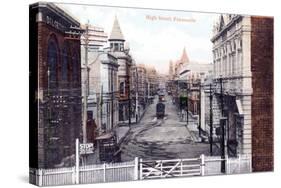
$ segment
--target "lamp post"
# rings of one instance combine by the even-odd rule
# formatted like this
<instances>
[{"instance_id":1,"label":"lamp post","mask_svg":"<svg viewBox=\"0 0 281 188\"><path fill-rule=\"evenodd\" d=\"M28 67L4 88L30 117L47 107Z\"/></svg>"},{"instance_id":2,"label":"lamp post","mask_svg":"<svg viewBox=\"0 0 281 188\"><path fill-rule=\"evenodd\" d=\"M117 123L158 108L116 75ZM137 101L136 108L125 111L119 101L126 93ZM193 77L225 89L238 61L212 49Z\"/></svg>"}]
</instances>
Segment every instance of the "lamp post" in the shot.
<instances>
[{"instance_id":1,"label":"lamp post","mask_svg":"<svg viewBox=\"0 0 281 188\"><path fill-rule=\"evenodd\" d=\"M189 95L189 85L187 80L187 91L186 104L187 118L187 125L188 127L189 119L188 115L189 107L189 97L188 99Z\"/></svg>"},{"instance_id":2,"label":"lamp post","mask_svg":"<svg viewBox=\"0 0 281 188\"><path fill-rule=\"evenodd\" d=\"M221 167L221 172L224 173L225 173L225 128L226 118L224 116L224 105L223 94L222 81L222 77L221 75L219 79L220 89L220 96L221 108L221 112L222 118L220 120L221 137L220 143L221 153L221 160L222 158Z\"/></svg>"},{"instance_id":3,"label":"lamp post","mask_svg":"<svg viewBox=\"0 0 281 188\"><path fill-rule=\"evenodd\" d=\"M212 157L213 153L212 147L213 143L213 114L212 103L213 99L212 90L212 84L210 84L209 86L209 90L210 94L209 92L210 105L209 103L210 107L210 117L209 121L210 127L210 141L209 139L210 147L210 154Z\"/></svg>"},{"instance_id":4,"label":"lamp post","mask_svg":"<svg viewBox=\"0 0 281 188\"><path fill-rule=\"evenodd\" d=\"M199 102L198 107L199 105L199 111L198 109L199 113L198 111L199 117L199 123L198 127L199 131L199 137L201 137L202 128L201 121L201 116L202 118L201 111L202 113L201 106L201 101L202 103L201 98L201 79L199 82L199 95L198 99L199 97Z\"/></svg>"},{"instance_id":5,"label":"lamp post","mask_svg":"<svg viewBox=\"0 0 281 188\"><path fill-rule=\"evenodd\" d=\"M136 120L136 125L138 122L139 113L138 106L139 106L138 101L138 92L139 94L138 86L139 88L138 84L139 80L138 82L138 71L137 66L135 67L136 71L135 69L136 73L136 101L134 102L136 102L135 106L136 110L135 108Z\"/></svg>"}]
</instances>

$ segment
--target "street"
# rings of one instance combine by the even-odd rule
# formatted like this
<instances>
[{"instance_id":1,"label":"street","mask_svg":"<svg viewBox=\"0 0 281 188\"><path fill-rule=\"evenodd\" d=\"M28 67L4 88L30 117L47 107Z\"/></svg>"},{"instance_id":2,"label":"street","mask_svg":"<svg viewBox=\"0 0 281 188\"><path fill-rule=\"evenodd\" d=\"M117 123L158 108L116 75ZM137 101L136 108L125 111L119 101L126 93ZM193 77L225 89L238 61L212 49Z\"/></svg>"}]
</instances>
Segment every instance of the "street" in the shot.
<instances>
[{"instance_id":1,"label":"street","mask_svg":"<svg viewBox=\"0 0 281 188\"><path fill-rule=\"evenodd\" d=\"M165 103L166 107L165 111L166 115L164 119L156 119L156 105L158 101L158 97L155 98L153 104L147 107L147 110L141 120L138 124L132 125L131 129L125 138L121 145L121 150L122 152L121 157L122 161L126 161L134 159L134 157L139 157L146 160L159 160L181 158L189 158L198 157L202 154L209 154L209 143L200 143L193 140L192 134L188 127L191 126L196 126L191 116L189 116L189 125L190 126L186 127L186 122L181 122L176 107L172 102L172 97L166 95L166 101ZM213 150L217 150L215 146Z\"/></svg>"}]
</instances>

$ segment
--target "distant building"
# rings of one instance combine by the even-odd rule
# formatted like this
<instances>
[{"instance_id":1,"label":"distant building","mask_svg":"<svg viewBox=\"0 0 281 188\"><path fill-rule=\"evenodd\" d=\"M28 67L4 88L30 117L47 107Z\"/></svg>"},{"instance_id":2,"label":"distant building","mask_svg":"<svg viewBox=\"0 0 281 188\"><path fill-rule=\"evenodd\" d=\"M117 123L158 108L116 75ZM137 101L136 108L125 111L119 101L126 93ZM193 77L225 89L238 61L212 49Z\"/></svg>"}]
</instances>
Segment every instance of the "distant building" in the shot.
<instances>
[{"instance_id":1,"label":"distant building","mask_svg":"<svg viewBox=\"0 0 281 188\"><path fill-rule=\"evenodd\" d=\"M142 111L143 110L145 109L148 102L148 89L147 76L147 72L146 68L144 64L137 64L137 85L138 99L139 109L140 107Z\"/></svg>"},{"instance_id":2,"label":"distant building","mask_svg":"<svg viewBox=\"0 0 281 188\"><path fill-rule=\"evenodd\" d=\"M36 118L32 118L37 122L30 122L30 137L36 139L31 142L36 145L30 145L30 155L38 156L38 160L30 161L30 166L36 168L52 168L66 166L74 166L75 160L75 139L80 137L82 123L81 110L81 75L80 52L80 36L79 32L75 35L70 35L69 32L75 32L79 31L80 24L60 8L51 3L40 2L30 6L30 34L35 38L38 32L38 38L34 39L30 45L35 47L34 51L37 55L32 55L30 62L37 62L31 66L36 68L30 72L33 74L37 71L36 75L32 75L33 79L38 81L35 103L38 105L38 123ZM74 26L77 30L73 31ZM37 115L36 113L31 115Z\"/></svg>"},{"instance_id":3,"label":"distant building","mask_svg":"<svg viewBox=\"0 0 281 188\"><path fill-rule=\"evenodd\" d=\"M247 154L252 155L252 163L253 171L268 171L273 170L273 19L269 17L246 16L226 14L222 14L214 28L214 33L212 38L213 46L214 79L216 84L215 91L214 104L218 106L218 110L214 112L214 125L219 126L218 120L222 116L226 117L228 122L226 131L227 147L227 154L231 155L240 154ZM221 105L220 92L220 81L222 79L223 105Z\"/></svg>"},{"instance_id":4,"label":"distant building","mask_svg":"<svg viewBox=\"0 0 281 188\"><path fill-rule=\"evenodd\" d=\"M200 114L200 110L202 110L200 102L201 102L200 98L202 93L200 93L204 84L204 79L211 75L212 75L213 70L212 72L213 65L210 63L203 63L192 61L191 61L187 64L183 65L180 73L179 80L182 81L186 80L187 82L188 92L189 112L191 112L193 116L194 115L198 115Z\"/></svg>"},{"instance_id":5,"label":"distant building","mask_svg":"<svg viewBox=\"0 0 281 188\"><path fill-rule=\"evenodd\" d=\"M188 107L189 113L198 119L201 114L201 106L200 101L201 93L201 85L203 85L204 79L208 76L212 74L212 64L205 63L193 61L190 60L188 56L185 47L182 54L180 59L176 61L174 68L174 85L172 91L174 100L179 109L183 113L183 118L186 119L187 117L186 111Z\"/></svg>"},{"instance_id":6,"label":"distant building","mask_svg":"<svg viewBox=\"0 0 281 188\"><path fill-rule=\"evenodd\" d=\"M154 66L146 66L147 78L147 94L149 98L150 98L157 94L157 90L159 86L159 83L158 74Z\"/></svg>"},{"instance_id":7,"label":"distant building","mask_svg":"<svg viewBox=\"0 0 281 188\"><path fill-rule=\"evenodd\" d=\"M172 80L173 79L174 69L173 62L174 61L170 60L169 65L169 80Z\"/></svg>"}]
</instances>

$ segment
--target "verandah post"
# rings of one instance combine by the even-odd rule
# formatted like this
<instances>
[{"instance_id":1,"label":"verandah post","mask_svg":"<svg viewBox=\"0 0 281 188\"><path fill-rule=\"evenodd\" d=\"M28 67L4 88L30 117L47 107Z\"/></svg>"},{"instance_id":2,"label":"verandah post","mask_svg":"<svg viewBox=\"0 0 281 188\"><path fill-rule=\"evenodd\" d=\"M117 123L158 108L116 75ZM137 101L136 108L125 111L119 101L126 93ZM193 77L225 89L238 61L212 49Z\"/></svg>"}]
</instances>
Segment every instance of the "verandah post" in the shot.
<instances>
[{"instance_id":1,"label":"verandah post","mask_svg":"<svg viewBox=\"0 0 281 188\"><path fill-rule=\"evenodd\" d=\"M75 184L79 184L79 140L80 139L76 138L76 148L75 153L76 151L75 158L76 156L75 169Z\"/></svg>"},{"instance_id":2,"label":"verandah post","mask_svg":"<svg viewBox=\"0 0 281 188\"><path fill-rule=\"evenodd\" d=\"M42 186L43 184L43 174L42 169L38 169L38 178L39 178L38 182L38 186Z\"/></svg>"},{"instance_id":3,"label":"verandah post","mask_svg":"<svg viewBox=\"0 0 281 188\"><path fill-rule=\"evenodd\" d=\"M140 171L139 169L140 173L140 180L144 179L143 178L142 171L143 164L142 163L142 157L140 160Z\"/></svg>"},{"instance_id":4,"label":"verandah post","mask_svg":"<svg viewBox=\"0 0 281 188\"><path fill-rule=\"evenodd\" d=\"M203 153L200 157L201 161L200 167L201 171L201 175L204 176L205 174L205 157Z\"/></svg>"},{"instance_id":5,"label":"verandah post","mask_svg":"<svg viewBox=\"0 0 281 188\"><path fill-rule=\"evenodd\" d=\"M106 181L106 163L104 163L103 166L103 179L105 183Z\"/></svg>"},{"instance_id":6,"label":"verandah post","mask_svg":"<svg viewBox=\"0 0 281 188\"><path fill-rule=\"evenodd\" d=\"M134 163L135 161L134 166L134 180L138 180L138 157L135 157L135 160Z\"/></svg>"}]
</instances>

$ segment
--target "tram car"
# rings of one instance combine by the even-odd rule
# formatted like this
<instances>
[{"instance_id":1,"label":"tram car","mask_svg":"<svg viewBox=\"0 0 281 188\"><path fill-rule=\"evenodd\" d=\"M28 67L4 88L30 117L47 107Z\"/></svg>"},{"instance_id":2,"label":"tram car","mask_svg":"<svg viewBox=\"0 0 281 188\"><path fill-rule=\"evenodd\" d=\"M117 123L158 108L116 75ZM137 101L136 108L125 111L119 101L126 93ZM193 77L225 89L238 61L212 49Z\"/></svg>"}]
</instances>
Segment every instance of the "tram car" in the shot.
<instances>
[{"instance_id":1,"label":"tram car","mask_svg":"<svg viewBox=\"0 0 281 188\"><path fill-rule=\"evenodd\" d=\"M159 94L158 97L159 97L158 100L160 102L165 102L165 95L163 94Z\"/></svg>"},{"instance_id":2,"label":"tram car","mask_svg":"<svg viewBox=\"0 0 281 188\"><path fill-rule=\"evenodd\" d=\"M160 102L158 104L157 102L156 109L156 113L157 119L161 119L164 118L165 114L165 104L164 104Z\"/></svg>"}]
</instances>

